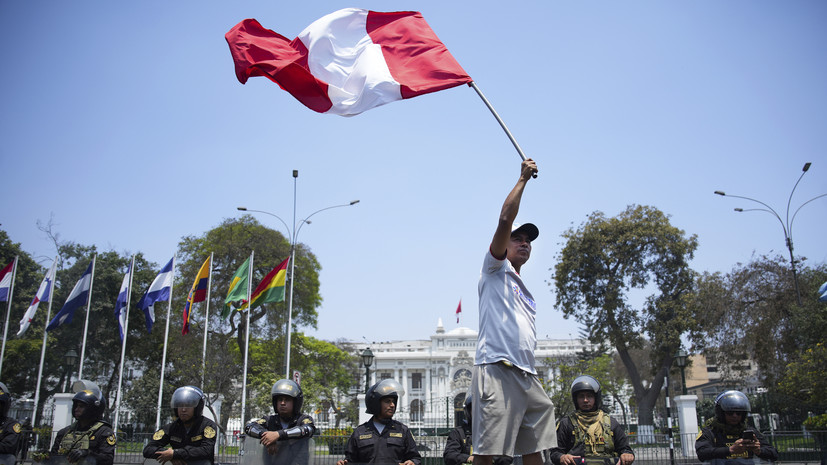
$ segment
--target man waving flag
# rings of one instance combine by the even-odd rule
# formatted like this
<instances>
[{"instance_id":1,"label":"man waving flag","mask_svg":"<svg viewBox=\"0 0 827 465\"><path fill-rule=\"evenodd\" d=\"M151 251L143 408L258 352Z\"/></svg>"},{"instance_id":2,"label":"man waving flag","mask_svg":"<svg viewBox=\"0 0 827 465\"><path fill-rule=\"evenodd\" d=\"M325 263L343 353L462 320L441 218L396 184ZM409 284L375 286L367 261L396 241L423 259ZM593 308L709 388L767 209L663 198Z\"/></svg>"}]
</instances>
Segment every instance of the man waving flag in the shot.
<instances>
[{"instance_id":1,"label":"man waving flag","mask_svg":"<svg viewBox=\"0 0 827 465\"><path fill-rule=\"evenodd\" d=\"M470 78L445 47L418 12L378 12L354 8L347 8L327 15L314 22L292 40L264 27L254 19L243 20L225 34L234 60L237 78L243 84L251 76L264 76L277 83L307 107L317 112L351 116L384 104L446 89L471 82Z\"/></svg>"}]
</instances>

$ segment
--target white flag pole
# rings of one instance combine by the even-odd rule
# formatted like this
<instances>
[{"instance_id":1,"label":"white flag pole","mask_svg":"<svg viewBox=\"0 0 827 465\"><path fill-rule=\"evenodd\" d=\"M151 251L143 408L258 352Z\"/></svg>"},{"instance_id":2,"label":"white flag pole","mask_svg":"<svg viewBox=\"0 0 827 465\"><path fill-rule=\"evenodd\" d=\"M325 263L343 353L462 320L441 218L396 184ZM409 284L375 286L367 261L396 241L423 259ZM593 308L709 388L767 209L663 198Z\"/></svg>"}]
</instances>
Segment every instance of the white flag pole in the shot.
<instances>
[{"instance_id":1,"label":"white flag pole","mask_svg":"<svg viewBox=\"0 0 827 465\"><path fill-rule=\"evenodd\" d=\"M87 297L87 311L84 328L80 360L80 364L78 374L78 380L83 379L83 371L85 355L85 350L87 339L88 328L90 312L92 292L94 279L96 260L97 253L93 256L91 277L90 278L89 293Z\"/></svg>"},{"instance_id":2,"label":"white flag pole","mask_svg":"<svg viewBox=\"0 0 827 465\"><path fill-rule=\"evenodd\" d=\"M252 278L253 270L254 251L251 251L250 264L248 271L247 296L247 320L245 342L244 352L243 375L242 400L241 413L241 427L243 428L245 424L246 404L246 389L247 381L248 359L250 329L251 317L250 319L251 307Z\"/></svg>"},{"instance_id":3,"label":"white flag pole","mask_svg":"<svg viewBox=\"0 0 827 465\"><path fill-rule=\"evenodd\" d=\"M11 309L14 286L18 262L18 256L15 256L12 268L12 277L11 284L9 289L7 311L6 319L4 329L2 345L2 349L0 351L0 374L2 374L2 368L4 357L6 344L8 333L9 323L11 316Z\"/></svg>"},{"instance_id":4,"label":"white flag pole","mask_svg":"<svg viewBox=\"0 0 827 465\"><path fill-rule=\"evenodd\" d=\"M162 402L163 389L168 340L171 311L171 305L173 293L173 289L175 268L175 260L173 255L173 262L171 270L172 278L170 285L170 292L168 302L168 307L164 343L160 378L158 400L156 418L156 431L160 429L160 422Z\"/></svg>"},{"instance_id":5,"label":"white flag pole","mask_svg":"<svg viewBox=\"0 0 827 465\"><path fill-rule=\"evenodd\" d=\"M472 80L468 85L474 89L491 112L506 134L514 146L522 160L525 161L527 158L516 140L501 118L491 104L478 87ZM538 177L535 173L534 178Z\"/></svg>"},{"instance_id":6,"label":"white flag pole","mask_svg":"<svg viewBox=\"0 0 827 465\"><path fill-rule=\"evenodd\" d=\"M128 272L129 276L127 292L126 307L121 311L125 311L125 315L123 327L123 335L119 376L118 387L116 399L116 407L114 421L114 429L116 436L117 434L119 426L119 416L122 397L122 387L123 373L125 361L125 350L128 331L129 313L131 296L132 280L134 273L135 255L133 255Z\"/></svg>"},{"instance_id":7,"label":"white flag pole","mask_svg":"<svg viewBox=\"0 0 827 465\"><path fill-rule=\"evenodd\" d=\"M51 308L56 289L56 278L55 280L57 266L56 265L59 257L55 257L55 259L52 270L51 283L49 291L49 300L47 308L47 316L44 325L42 347L34 400L33 426L38 425L37 420L39 396L42 379L43 365L44 365L47 336L48 332L45 329L51 319Z\"/></svg>"},{"instance_id":8,"label":"white flag pole","mask_svg":"<svg viewBox=\"0 0 827 465\"><path fill-rule=\"evenodd\" d=\"M209 321L209 307L211 290L212 276L212 272L214 253L211 252L209 260L210 260L208 278L208 284L205 302L205 312L204 335L202 355L202 369L201 386L202 392L205 388L206 355Z\"/></svg>"}]
</instances>

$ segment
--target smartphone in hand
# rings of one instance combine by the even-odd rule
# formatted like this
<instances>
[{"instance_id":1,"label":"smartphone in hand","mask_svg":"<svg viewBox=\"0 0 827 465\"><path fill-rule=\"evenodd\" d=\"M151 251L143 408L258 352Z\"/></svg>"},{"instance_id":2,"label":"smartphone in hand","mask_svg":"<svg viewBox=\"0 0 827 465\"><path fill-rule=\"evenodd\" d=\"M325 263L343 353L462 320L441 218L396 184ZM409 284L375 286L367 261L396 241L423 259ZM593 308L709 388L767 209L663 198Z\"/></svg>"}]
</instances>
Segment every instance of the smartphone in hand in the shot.
<instances>
[{"instance_id":1,"label":"smartphone in hand","mask_svg":"<svg viewBox=\"0 0 827 465\"><path fill-rule=\"evenodd\" d=\"M743 431L742 435L742 439L745 441L754 441L757 439L753 430L748 429Z\"/></svg>"}]
</instances>

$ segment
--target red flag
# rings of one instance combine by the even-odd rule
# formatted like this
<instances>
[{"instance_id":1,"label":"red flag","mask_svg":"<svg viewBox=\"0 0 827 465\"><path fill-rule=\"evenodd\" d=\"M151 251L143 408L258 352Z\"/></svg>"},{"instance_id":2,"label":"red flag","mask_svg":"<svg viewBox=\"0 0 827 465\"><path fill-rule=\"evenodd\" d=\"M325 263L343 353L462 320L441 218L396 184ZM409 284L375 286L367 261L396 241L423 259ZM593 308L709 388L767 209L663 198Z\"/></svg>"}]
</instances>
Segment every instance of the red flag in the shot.
<instances>
[{"instance_id":1,"label":"red flag","mask_svg":"<svg viewBox=\"0 0 827 465\"><path fill-rule=\"evenodd\" d=\"M354 8L347 8L327 15L314 22L292 40L264 27L254 19L243 20L225 34L234 62L237 79L244 84L250 76L264 76L272 80L310 109L318 112L351 116L390 102L446 89L472 81L418 12L378 12Z\"/></svg>"},{"instance_id":2,"label":"red flag","mask_svg":"<svg viewBox=\"0 0 827 465\"><path fill-rule=\"evenodd\" d=\"M460 314L462 310L461 307L461 298L458 305L458 306L455 313L456 313L457 319L457 323L459 323L460 319Z\"/></svg>"}]
</instances>

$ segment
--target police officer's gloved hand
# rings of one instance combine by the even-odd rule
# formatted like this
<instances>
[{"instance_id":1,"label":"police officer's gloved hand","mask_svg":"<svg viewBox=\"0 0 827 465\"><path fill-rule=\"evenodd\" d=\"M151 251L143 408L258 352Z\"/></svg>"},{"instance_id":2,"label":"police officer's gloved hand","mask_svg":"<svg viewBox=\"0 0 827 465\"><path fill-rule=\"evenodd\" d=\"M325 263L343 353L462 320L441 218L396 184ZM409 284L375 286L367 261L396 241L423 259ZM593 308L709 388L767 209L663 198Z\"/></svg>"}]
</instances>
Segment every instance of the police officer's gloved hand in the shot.
<instances>
[{"instance_id":1,"label":"police officer's gloved hand","mask_svg":"<svg viewBox=\"0 0 827 465\"><path fill-rule=\"evenodd\" d=\"M89 449L77 449L70 452L67 457L68 461L73 463L81 460L89 454Z\"/></svg>"}]
</instances>

